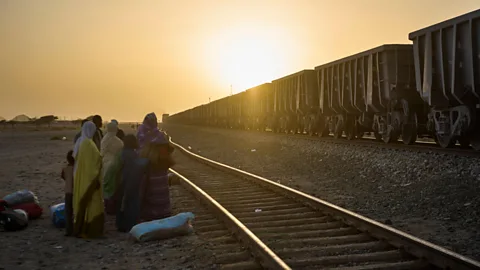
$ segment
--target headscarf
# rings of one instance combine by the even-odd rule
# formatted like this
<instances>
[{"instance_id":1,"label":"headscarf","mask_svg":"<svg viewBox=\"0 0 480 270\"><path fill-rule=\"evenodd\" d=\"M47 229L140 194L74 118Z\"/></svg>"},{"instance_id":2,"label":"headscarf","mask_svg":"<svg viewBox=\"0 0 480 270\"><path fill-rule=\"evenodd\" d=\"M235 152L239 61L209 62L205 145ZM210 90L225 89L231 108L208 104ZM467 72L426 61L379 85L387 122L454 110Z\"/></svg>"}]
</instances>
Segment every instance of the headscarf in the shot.
<instances>
[{"instance_id":1,"label":"headscarf","mask_svg":"<svg viewBox=\"0 0 480 270\"><path fill-rule=\"evenodd\" d=\"M118 130L118 122L114 121L113 121L107 124L107 134L104 136L107 136L109 134L113 134L115 135Z\"/></svg>"},{"instance_id":2,"label":"headscarf","mask_svg":"<svg viewBox=\"0 0 480 270\"><path fill-rule=\"evenodd\" d=\"M101 150L103 157L107 152L111 151L114 152L113 154L120 150L118 149L124 146L122 142L121 144L121 140L116 137L116 136L118 129L118 125L117 123L112 121L112 122L108 123L107 126L107 132L103 138L101 142Z\"/></svg>"},{"instance_id":3,"label":"headscarf","mask_svg":"<svg viewBox=\"0 0 480 270\"><path fill-rule=\"evenodd\" d=\"M145 125L152 129L157 128L158 122L156 115L153 111L152 113L147 114L144 119L143 124L144 125Z\"/></svg>"},{"instance_id":4,"label":"headscarf","mask_svg":"<svg viewBox=\"0 0 480 270\"><path fill-rule=\"evenodd\" d=\"M116 136L123 141L123 140L125 136L125 134L123 130L119 128L118 128L116 133ZM119 123L116 119L112 119L111 121L112 123L116 123L117 124L117 128L119 124Z\"/></svg>"},{"instance_id":5,"label":"headscarf","mask_svg":"<svg viewBox=\"0 0 480 270\"><path fill-rule=\"evenodd\" d=\"M139 127L137 136L139 144L140 149L144 147L148 143L168 144L168 140L165 134L158 129L157 125L157 118L155 113L150 113L145 116L142 126Z\"/></svg>"},{"instance_id":6,"label":"headscarf","mask_svg":"<svg viewBox=\"0 0 480 270\"><path fill-rule=\"evenodd\" d=\"M92 139L96 132L97 128L95 124L93 122L89 121L82 126L81 137L77 140L75 144L73 153L73 157L76 158L82 142L87 139Z\"/></svg>"}]
</instances>

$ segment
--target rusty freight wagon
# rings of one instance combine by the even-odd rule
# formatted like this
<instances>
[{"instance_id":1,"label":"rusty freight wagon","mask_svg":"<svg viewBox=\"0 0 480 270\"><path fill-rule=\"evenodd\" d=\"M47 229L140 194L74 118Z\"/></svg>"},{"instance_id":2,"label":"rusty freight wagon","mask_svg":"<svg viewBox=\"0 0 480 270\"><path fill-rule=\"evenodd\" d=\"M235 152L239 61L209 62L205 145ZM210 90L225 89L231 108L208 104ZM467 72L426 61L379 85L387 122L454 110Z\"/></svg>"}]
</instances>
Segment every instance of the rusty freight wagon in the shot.
<instances>
[{"instance_id":1,"label":"rusty freight wagon","mask_svg":"<svg viewBox=\"0 0 480 270\"><path fill-rule=\"evenodd\" d=\"M190 122L195 125L203 125L203 121L204 117L203 113L204 111L204 105L200 105L192 109L190 112L189 119L190 117Z\"/></svg>"},{"instance_id":2,"label":"rusty freight wagon","mask_svg":"<svg viewBox=\"0 0 480 270\"><path fill-rule=\"evenodd\" d=\"M245 129L265 131L268 123L268 119L272 116L273 108L272 95L272 91L271 83L267 83L250 88L245 91L245 95L242 101L242 105L244 114L244 125Z\"/></svg>"},{"instance_id":3,"label":"rusty freight wagon","mask_svg":"<svg viewBox=\"0 0 480 270\"><path fill-rule=\"evenodd\" d=\"M225 128L228 126L228 106L229 98L228 96L217 100L211 101L213 102L208 103L207 108L207 125Z\"/></svg>"},{"instance_id":4,"label":"rusty freight wagon","mask_svg":"<svg viewBox=\"0 0 480 270\"><path fill-rule=\"evenodd\" d=\"M480 9L458 17L433 25L409 34L409 39L413 41L416 81L416 89L423 99L430 107L428 115L428 128L435 136L437 143L443 147L451 147L458 141L463 147L471 144L474 149L480 150L480 123L478 119L480 106Z\"/></svg>"},{"instance_id":5,"label":"rusty freight wagon","mask_svg":"<svg viewBox=\"0 0 480 270\"><path fill-rule=\"evenodd\" d=\"M245 92L242 92L238 93L228 97L228 127L231 128L237 129L245 127L244 126L244 121L245 113L243 110L243 102L245 94Z\"/></svg>"},{"instance_id":6,"label":"rusty freight wagon","mask_svg":"<svg viewBox=\"0 0 480 270\"><path fill-rule=\"evenodd\" d=\"M318 90L315 78L315 70L304 70L276 80L272 82L274 95L274 109L273 130L279 132L295 132L303 133L306 129L308 133L312 129L311 120L315 118L318 110Z\"/></svg>"},{"instance_id":7,"label":"rusty freight wagon","mask_svg":"<svg viewBox=\"0 0 480 270\"><path fill-rule=\"evenodd\" d=\"M255 93L254 88L251 88L244 91L244 96L241 101L241 107L243 116L242 119L243 129L249 130L253 130L254 122L253 115L257 105L255 97Z\"/></svg>"},{"instance_id":8,"label":"rusty freight wagon","mask_svg":"<svg viewBox=\"0 0 480 270\"><path fill-rule=\"evenodd\" d=\"M321 114L318 115L317 124L317 132L322 135L332 133L336 137L340 137L344 134L350 139L362 136L364 132L374 131L376 139L389 143L401 137L404 143L409 144L415 142L418 132L424 133L424 111L425 105L415 89L415 78L412 45L384 45L326 64L316 67L319 92L319 105Z\"/></svg>"}]
</instances>

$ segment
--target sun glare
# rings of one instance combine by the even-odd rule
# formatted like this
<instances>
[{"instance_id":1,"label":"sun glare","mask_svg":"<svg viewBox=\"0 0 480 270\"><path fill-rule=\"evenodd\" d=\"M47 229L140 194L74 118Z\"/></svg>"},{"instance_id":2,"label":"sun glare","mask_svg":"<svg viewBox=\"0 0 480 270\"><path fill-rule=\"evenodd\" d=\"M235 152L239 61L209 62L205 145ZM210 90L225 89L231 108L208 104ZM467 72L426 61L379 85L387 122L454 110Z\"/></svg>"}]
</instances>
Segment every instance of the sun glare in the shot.
<instances>
[{"instance_id":1,"label":"sun glare","mask_svg":"<svg viewBox=\"0 0 480 270\"><path fill-rule=\"evenodd\" d=\"M279 65L282 60L280 47L276 43L276 38L272 35L272 31L251 30L256 28L245 27L241 29L225 31L225 33L214 36L208 45L208 59L215 73L215 80L226 86L225 91L230 91L230 84L233 88L233 93L237 93L245 90L249 88L263 83L272 80Z\"/></svg>"}]
</instances>

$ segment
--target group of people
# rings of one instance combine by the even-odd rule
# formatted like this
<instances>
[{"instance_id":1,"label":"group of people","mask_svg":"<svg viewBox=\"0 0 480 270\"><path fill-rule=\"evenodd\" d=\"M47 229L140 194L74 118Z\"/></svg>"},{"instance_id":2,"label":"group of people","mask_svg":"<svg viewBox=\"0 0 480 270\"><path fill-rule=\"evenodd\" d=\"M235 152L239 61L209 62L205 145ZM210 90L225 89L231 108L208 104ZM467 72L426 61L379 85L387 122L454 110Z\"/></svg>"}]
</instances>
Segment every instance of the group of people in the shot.
<instances>
[{"instance_id":1,"label":"group of people","mask_svg":"<svg viewBox=\"0 0 480 270\"><path fill-rule=\"evenodd\" d=\"M119 231L127 232L135 225L139 223L169 217L171 213L168 179L168 170L174 163L172 157L173 148L170 144L168 136L158 128L157 116L153 113L146 115L143 122L138 129L137 136L130 134L126 135L118 126L118 122L113 120L107 124L105 136L102 131L102 118L96 114L91 121L83 120L81 132L74 138L74 148L66 154L68 165L62 170L62 176L65 180L65 197L66 235L87 238L102 237L104 230L105 214L116 215L116 226Z\"/></svg>"}]
</instances>

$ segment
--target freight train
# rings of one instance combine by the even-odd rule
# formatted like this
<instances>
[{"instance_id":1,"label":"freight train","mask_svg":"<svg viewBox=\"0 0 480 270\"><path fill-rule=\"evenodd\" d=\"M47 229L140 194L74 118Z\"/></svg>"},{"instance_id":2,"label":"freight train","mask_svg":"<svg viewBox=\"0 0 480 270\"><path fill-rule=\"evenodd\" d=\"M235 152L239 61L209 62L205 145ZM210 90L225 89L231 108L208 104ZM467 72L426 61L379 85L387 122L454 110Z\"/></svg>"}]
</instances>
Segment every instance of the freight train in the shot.
<instances>
[{"instance_id":1,"label":"freight train","mask_svg":"<svg viewBox=\"0 0 480 270\"><path fill-rule=\"evenodd\" d=\"M443 148L451 147L457 143L465 147L470 146L480 151L480 9L410 33L409 38L413 44L387 44L309 69L298 72L221 99L169 116L165 122L253 130L292 133L307 133L311 135L345 137L350 140L363 137L365 133L372 133L377 140L390 143L400 139L406 144L412 144L420 137L433 138Z\"/></svg>"}]
</instances>

